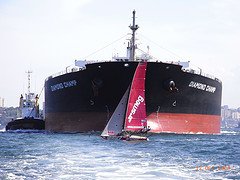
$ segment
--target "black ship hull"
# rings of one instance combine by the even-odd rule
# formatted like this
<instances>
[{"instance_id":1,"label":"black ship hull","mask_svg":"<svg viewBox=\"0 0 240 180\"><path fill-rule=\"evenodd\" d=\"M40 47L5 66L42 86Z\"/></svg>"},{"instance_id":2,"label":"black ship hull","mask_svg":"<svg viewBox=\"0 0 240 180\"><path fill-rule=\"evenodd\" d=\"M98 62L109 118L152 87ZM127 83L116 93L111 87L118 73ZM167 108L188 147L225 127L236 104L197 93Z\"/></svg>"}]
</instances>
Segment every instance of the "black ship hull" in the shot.
<instances>
[{"instance_id":1,"label":"black ship hull","mask_svg":"<svg viewBox=\"0 0 240 180\"><path fill-rule=\"evenodd\" d=\"M45 116L46 130L56 132L75 132L102 131L132 80L138 62L102 62L98 63L87 64L84 69L54 77L49 77L45 83ZM148 62L145 81L146 85L145 89L147 117L148 123L151 127L151 131L158 133L164 132L177 133L208 133L212 134L220 132L221 106L221 100L222 86L220 81L215 78L211 78L192 72L183 71L181 65L158 62Z\"/></svg>"},{"instance_id":2,"label":"black ship hull","mask_svg":"<svg viewBox=\"0 0 240 180\"><path fill-rule=\"evenodd\" d=\"M29 118L25 117L26 118L18 119L14 120L8 123L6 127L6 131L13 130L45 130L45 121L40 119Z\"/></svg>"}]
</instances>

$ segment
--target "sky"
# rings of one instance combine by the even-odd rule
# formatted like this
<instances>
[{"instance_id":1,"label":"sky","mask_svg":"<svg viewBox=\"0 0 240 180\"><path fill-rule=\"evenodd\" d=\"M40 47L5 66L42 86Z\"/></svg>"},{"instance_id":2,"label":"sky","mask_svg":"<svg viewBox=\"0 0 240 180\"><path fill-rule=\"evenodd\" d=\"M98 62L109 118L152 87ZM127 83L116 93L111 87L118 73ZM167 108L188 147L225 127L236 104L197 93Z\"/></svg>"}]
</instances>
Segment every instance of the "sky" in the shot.
<instances>
[{"instance_id":1,"label":"sky","mask_svg":"<svg viewBox=\"0 0 240 180\"><path fill-rule=\"evenodd\" d=\"M137 41L138 47L145 51L150 47L149 54L163 61L190 61L193 66L201 69L205 72L215 76L223 82L222 105L228 105L232 108L240 108L240 80L239 76L240 62L240 0L234 0L164 0L123 0L119 1L109 0L0 0L0 97L5 98L5 107L18 106L20 95L27 92L27 70L33 71L31 81L31 91L40 94L40 103L44 102L44 94L43 89L45 80L48 76L64 70L68 66L73 65L75 60L109 60L116 54L124 57L127 37L130 32L129 26L132 22L132 11L136 9L136 22L140 27L137 32ZM103 47L107 47L100 51Z\"/></svg>"}]
</instances>

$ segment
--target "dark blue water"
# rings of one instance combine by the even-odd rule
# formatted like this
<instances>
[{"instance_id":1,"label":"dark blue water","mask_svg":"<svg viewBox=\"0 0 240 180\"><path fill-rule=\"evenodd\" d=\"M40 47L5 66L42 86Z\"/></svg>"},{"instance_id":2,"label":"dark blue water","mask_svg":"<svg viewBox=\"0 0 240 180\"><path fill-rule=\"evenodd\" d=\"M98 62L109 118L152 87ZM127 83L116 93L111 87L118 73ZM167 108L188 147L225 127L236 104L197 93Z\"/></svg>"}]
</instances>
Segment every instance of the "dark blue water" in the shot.
<instances>
[{"instance_id":1,"label":"dark blue water","mask_svg":"<svg viewBox=\"0 0 240 180\"><path fill-rule=\"evenodd\" d=\"M0 132L0 179L78 179L175 179L240 179L240 131L235 130L227 131L223 131L221 135L159 135L152 135L149 142L132 143L114 140L104 140L100 138L98 134L54 134L42 132L36 133L14 132Z\"/></svg>"}]
</instances>

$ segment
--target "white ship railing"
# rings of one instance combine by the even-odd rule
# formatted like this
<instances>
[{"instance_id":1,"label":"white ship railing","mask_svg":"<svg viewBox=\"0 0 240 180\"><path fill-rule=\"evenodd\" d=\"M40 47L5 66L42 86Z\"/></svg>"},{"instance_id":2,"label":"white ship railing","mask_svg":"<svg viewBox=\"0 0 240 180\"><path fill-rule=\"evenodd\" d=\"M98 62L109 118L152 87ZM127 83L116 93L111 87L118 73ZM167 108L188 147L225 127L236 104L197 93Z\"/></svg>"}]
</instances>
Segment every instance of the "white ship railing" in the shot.
<instances>
[{"instance_id":1,"label":"white ship railing","mask_svg":"<svg viewBox=\"0 0 240 180\"><path fill-rule=\"evenodd\" d=\"M47 78L46 78L45 82L46 81L52 78L66 74L70 73L75 72L81 71L86 69L86 67L79 67L75 66L71 67L72 66L67 66L66 69L60 72L56 73L52 75ZM221 83L222 83L221 80L220 80L214 76L203 72L202 69L198 68L200 69L186 68L187 69L182 68L182 71L189 73L195 74L212 79L217 81ZM114 62L114 61L108 60L110 61L87 61L86 65L87 64L90 64L102 62ZM173 62L164 62L166 63L170 64L181 65L177 62L175 62L171 61ZM165 63L161 61L155 61L156 62L161 63ZM150 61L150 62L154 62L154 61ZM118 61L115 61L115 63L116 62Z\"/></svg>"},{"instance_id":2,"label":"white ship railing","mask_svg":"<svg viewBox=\"0 0 240 180\"><path fill-rule=\"evenodd\" d=\"M45 81L49 80L49 79L53 78L66 74L70 73L75 72L81 71L86 69L86 67L69 66L68 66L64 69L66 70L61 71L51 75L52 76L47 77ZM87 61L86 64L91 64L101 62L110 62L108 61Z\"/></svg>"},{"instance_id":3,"label":"white ship railing","mask_svg":"<svg viewBox=\"0 0 240 180\"><path fill-rule=\"evenodd\" d=\"M189 73L200 75L200 76L207 77L207 78L215 80L221 83L222 83L221 80L220 80L214 76L206 73L202 72L202 70L198 70L189 68L190 69L182 69L182 71Z\"/></svg>"}]
</instances>

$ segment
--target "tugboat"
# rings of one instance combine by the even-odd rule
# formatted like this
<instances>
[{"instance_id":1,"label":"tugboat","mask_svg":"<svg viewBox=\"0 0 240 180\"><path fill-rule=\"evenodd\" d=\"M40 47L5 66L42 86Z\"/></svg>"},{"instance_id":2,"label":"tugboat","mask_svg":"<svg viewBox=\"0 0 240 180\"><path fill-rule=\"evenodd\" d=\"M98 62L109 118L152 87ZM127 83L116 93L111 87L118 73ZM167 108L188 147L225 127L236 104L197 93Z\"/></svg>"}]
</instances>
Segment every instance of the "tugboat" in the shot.
<instances>
[{"instance_id":1,"label":"tugboat","mask_svg":"<svg viewBox=\"0 0 240 180\"><path fill-rule=\"evenodd\" d=\"M14 119L6 125L6 131L11 130L45 130L45 122L41 116L40 117L39 108L39 104L38 102L39 98L38 94L32 93L30 91L30 74L32 73L31 71L27 71L28 75L28 92L29 93L25 94L25 99L22 94L20 98L19 109L20 117L14 120Z\"/></svg>"}]
</instances>

